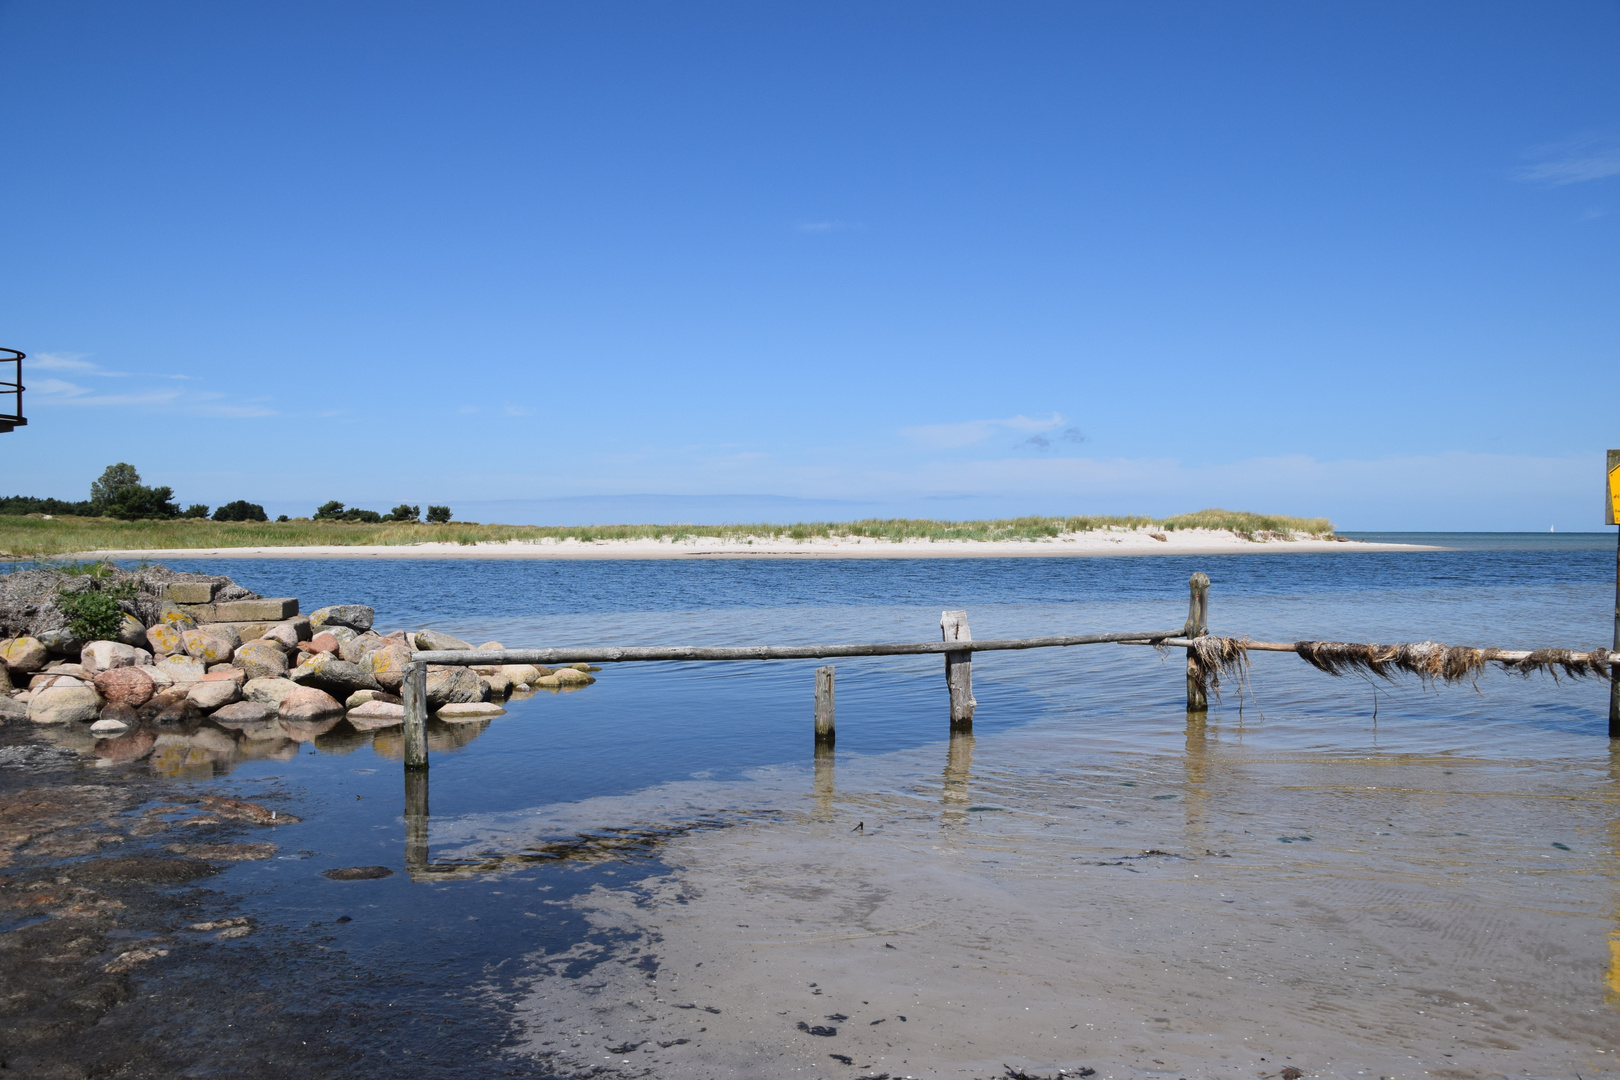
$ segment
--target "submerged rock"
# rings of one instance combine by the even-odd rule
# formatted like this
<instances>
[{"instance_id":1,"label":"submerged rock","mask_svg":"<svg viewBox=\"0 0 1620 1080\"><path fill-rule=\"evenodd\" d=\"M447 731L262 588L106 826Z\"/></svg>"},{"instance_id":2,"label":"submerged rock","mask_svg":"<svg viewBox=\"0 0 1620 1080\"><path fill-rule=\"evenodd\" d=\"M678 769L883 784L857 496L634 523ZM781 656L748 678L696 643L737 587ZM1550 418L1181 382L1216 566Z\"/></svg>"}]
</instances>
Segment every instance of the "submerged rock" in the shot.
<instances>
[{"instance_id":1,"label":"submerged rock","mask_svg":"<svg viewBox=\"0 0 1620 1080\"><path fill-rule=\"evenodd\" d=\"M438 719L449 722L478 721L505 714L506 710L498 705L486 702L476 702L474 703L451 703L440 707L435 714Z\"/></svg>"},{"instance_id":2,"label":"submerged rock","mask_svg":"<svg viewBox=\"0 0 1620 1080\"><path fill-rule=\"evenodd\" d=\"M389 877L393 875L394 871L388 867L380 866L363 866L330 869L322 872L322 876L332 880L341 881L369 880Z\"/></svg>"}]
</instances>

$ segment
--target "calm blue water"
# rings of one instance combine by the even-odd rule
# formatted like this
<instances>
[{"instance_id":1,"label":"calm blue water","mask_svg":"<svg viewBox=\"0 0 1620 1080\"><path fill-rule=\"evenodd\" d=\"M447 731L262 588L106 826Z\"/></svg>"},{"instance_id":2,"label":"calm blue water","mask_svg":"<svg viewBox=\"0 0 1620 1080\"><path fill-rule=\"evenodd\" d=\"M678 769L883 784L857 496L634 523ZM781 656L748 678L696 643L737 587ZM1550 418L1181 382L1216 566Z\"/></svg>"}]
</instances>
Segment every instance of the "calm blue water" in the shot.
<instances>
[{"instance_id":1,"label":"calm blue water","mask_svg":"<svg viewBox=\"0 0 1620 1080\"><path fill-rule=\"evenodd\" d=\"M299 597L305 611L339 601L372 604L380 629L431 627L512 647L578 644L735 644L937 640L940 611L963 607L978 638L1178 627L1186 617L1187 576L1198 570L1211 576L1211 630L1263 640L1318 638L1585 649L1610 643L1615 596L1614 535L1398 536L1453 549L1433 552L986 560L399 561L234 559L174 560L173 568L227 575L263 595ZM278 834L285 858L236 866L215 881L290 941L318 926L328 949L418 1011L456 1025L466 1040L419 1064L455 1076L470 1068L462 1053L497 1042L499 1024L467 1000L469 983L499 988L513 957L538 949L557 952L590 932L578 919L534 904L650 872L646 865L529 867L500 877L422 884L401 873L382 881L339 885L317 875L333 865L403 865L402 788L396 736L360 736L341 727L309 744L281 745L268 760L249 746L178 771L175 783L261 799L274 792L306 823ZM436 729L430 787L435 838L484 815L517 815L584 800L630 797L682 780L730 781L725 809L749 809L752 769L810 770L813 662L747 664L631 664L608 668L584 691L519 700L485 729ZM1211 710L1210 725L1250 748L1278 753L1440 755L1501 760L1607 762L1607 685L1488 674L1474 687L1390 686L1320 674L1289 655L1255 655L1249 698L1229 694ZM979 656L974 664L979 744L1016 733L1085 732L1099 755L1179 752L1186 740L1181 658L1142 647L1102 646ZM945 743L947 720L941 660L927 656L838 662L838 759L870 759ZM355 1054L382 1052L402 1028L357 984L343 999L380 1017L365 1033L344 1036ZM680 816L648 795L635 820L665 823Z\"/></svg>"}]
</instances>

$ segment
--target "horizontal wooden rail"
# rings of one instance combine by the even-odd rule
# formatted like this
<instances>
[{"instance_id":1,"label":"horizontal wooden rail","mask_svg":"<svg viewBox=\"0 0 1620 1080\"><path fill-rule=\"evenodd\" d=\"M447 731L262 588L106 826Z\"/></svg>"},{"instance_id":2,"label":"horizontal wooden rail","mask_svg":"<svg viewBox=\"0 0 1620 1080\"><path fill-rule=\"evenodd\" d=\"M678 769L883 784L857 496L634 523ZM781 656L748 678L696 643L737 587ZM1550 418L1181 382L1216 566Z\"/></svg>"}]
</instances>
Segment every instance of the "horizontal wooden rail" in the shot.
<instances>
[{"instance_id":1,"label":"horizontal wooden rail","mask_svg":"<svg viewBox=\"0 0 1620 1080\"><path fill-rule=\"evenodd\" d=\"M674 661L728 661L813 659L867 656L926 655L967 652L1004 651L1109 643L1160 643L1184 632L1181 628L1162 631L1124 632L1017 639L835 645L711 647L688 646L596 647L529 649L413 651L412 661L443 665L560 664L575 662L596 663Z\"/></svg>"}]
</instances>

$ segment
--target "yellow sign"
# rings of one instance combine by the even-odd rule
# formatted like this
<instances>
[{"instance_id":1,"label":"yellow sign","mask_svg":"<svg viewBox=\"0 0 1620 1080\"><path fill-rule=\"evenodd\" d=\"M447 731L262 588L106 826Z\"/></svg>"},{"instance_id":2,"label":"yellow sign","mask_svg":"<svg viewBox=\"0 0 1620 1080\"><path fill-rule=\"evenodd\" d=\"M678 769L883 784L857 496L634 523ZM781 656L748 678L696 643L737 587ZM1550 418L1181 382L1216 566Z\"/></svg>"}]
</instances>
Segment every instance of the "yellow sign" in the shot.
<instances>
[{"instance_id":1,"label":"yellow sign","mask_svg":"<svg viewBox=\"0 0 1620 1080\"><path fill-rule=\"evenodd\" d=\"M1612 525L1620 524L1620 450L1610 449L1607 456L1606 524Z\"/></svg>"}]
</instances>

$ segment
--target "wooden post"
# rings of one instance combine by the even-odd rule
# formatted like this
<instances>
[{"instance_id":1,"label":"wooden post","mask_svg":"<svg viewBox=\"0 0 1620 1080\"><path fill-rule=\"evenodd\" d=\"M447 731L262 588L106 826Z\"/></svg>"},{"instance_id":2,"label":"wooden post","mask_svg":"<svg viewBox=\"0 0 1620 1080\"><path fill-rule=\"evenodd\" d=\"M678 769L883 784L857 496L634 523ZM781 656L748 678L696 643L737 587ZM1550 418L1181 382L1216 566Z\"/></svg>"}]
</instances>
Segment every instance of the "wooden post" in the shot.
<instances>
[{"instance_id":1,"label":"wooden post","mask_svg":"<svg viewBox=\"0 0 1620 1080\"><path fill-rule=\"evenodd\" d=\"M1609 737L1613 739L1620 738L1620 664L1616 663L1615 653L1620 653L1620 537L1617 538L1616 575L1616 594L1614 624L1613 649L1610 656L1610 671L1611 683L1609 707Z\"/></svg>"},{"instance_id":2,"label":"wooden post","mask_svg":"<svg viewBox=\"0 0 1620 1080\"><path fill-rule=\"evenodd\" d=\"M945 652L945 673L950 695L950 721L953 730L970 730L977 701L973 698L971 672L972 651ZM941 626L944 642L964 642L972 640L965 610L942 612Z\"/></svg>"},{"instance_id":3,"label":"wooden post","mask_svg":"<svg viewBox=\"0 0 1620 1080\"><path fill-rule=\"evenodd\" d=\"M414 661L407 666L402 689L402 700L404 712L404 764L407 769L427 769L428 763L426 736L427 703L426 682L426 663L419 661Z\"/></svg>"},{"instance_id":4,"label":"wooden post","mask_svg":"<svg viewBox=\"0 0 1620 1080\"><path fill-rule=\"evenodd\" d=\"M428 869L428 845L429 793L428 774L425 769L414 768L405 770L405 865L408 873L414 875Z\"/></svg>"},{"instance_id":5,"label":"wooden post","mask_svg":"<svg viewBox=\"0 0 1620 1080\"><path fill-rule=\"evenodd\" d=\"M1188 619L1184 631L1185 637L1194 638L1205 635L1208 631L1207 623L1209 579L1203 572L1196 572L1189 579L1190 595ZM1187 712L1206 712L1208 707L1205 677L1194 650L1189 647L1187 651L1186 674Z\"/></svg>"},{"instance_id":6,"label":"wooden post","mask_svg":"<svg viewBox=\"0 0 1620 1080\"><path fill-rule=\"evenodd\" d=\"M815 674L814 711L815 741L817 745L832 746L835 742L834 667L829 665L817 668Z\"/></svg>"}]
</instances>

